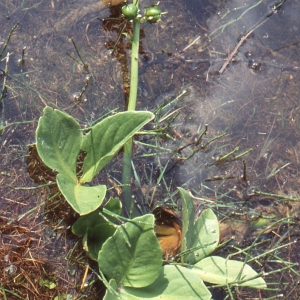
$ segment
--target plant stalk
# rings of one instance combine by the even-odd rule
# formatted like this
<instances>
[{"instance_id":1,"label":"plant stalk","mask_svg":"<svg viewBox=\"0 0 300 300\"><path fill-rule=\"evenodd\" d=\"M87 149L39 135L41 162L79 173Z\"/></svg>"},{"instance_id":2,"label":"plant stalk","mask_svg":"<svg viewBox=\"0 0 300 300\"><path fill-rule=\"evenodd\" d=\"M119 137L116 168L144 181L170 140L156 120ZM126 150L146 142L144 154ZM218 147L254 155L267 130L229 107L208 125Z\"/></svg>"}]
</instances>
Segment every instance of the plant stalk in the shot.
<instances>
[{"instance_id":1,"label":"plant stalk","mask_svg":"<svg viewBox=\"0 0 300 300\"><path fill-rule=\"evenodd\" d=\"M136 108L137 97L138 85L138 58L139 50L140 28L140 21L137 19L133 19L133 32L131 52L131 60L130 83L130 88L129 101L127 111L134 111ZM125 215L131 218L137 214L137 211L134 204L131 193L131 171L132 149L132 138L127 141L124 147L123 169L124 199L124 205ZM134 4L138 5L138 1Z\"/></svg>"},{"instance_id":2,"label":"plant stalk","mask_svg":"<svg viewBox=\"0 0 300 300\"><path fill-rule=\"evenodd\" d=\"M133 33L132 42L131 63L130 84L130 91L128 107L128 111L137 109L136 108L137 95L138 85L138 59L139 51L140 29L140 21L135 19L133 21Z\"/></svg>"}]
</instances>

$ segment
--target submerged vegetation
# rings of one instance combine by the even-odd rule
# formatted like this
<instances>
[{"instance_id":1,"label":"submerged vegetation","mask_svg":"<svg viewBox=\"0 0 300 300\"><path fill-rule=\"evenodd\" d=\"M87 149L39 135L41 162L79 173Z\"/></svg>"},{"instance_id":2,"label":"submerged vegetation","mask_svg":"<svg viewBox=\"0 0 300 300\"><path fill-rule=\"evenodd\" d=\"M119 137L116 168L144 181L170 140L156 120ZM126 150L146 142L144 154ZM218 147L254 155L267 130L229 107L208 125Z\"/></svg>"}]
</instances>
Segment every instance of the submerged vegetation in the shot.
<instances>
[{"instance_id":1,"label":"submerged vegetation","mask_svg":"<svg viewBox=\"0 0 300 300\"><path fill-rule=\"evenodd\" d=\"M148 67L155 78L157 65L172 69L181 61L183 69L190 63L199 63L181 55L174 55L167 49L161 52L168 57L156 62L153 54L147 50L149 37L144 37L144 29L155 24L163 14L157 4L151 4L141 11L136 2L112 9L118 12L102 22L106 32L116 32L115 39L105 44L121 64L122 95L125 101L125 112L121 112L112 96L117 82L111 82L101 97L102 104L96 101L88 120L86 110L97 75L89 61L81 52L81 46L71 39L78 58L68 53L75 66L85 74L85 80L79 92L73 95L71 104L61 110L60 104L43 95L23 78L31 75L27 68L26 47L22 47L18 61L19 77L10 75L11 52L6 52L18 23L11 30L1 52L2 73L1 118L3 166L15 166L1 170L2 198L12 204L2 208L0 229L2 233L1 266L4 275L0 283L0 292L4 299L124 299L152 299L188 296L192 299L239 299L252 296L267 299L290 297L297 293L298 264L292 253L298 241L292 237L298 233L297 191L286 193L283 172L287 177L292 163L284 161L273 163L270 149L279 138L271 135L275 120L259 151L254 144L242 142L244 138L235 143L229 129L239 125L228 117L227 105L237 100L230 100L215 107L220 121L220 129L210 129L215 119L207 120L200 108L189 107L189 101L198 95L193 83L182 81L180 87L171 97L167 94L154 105L142 105L143 109L136 111L138 100L144 92L143 82L151 92L152 84L143 76ZM37 94L44 107L20 122L15 121L3 122L11 104L6 98L9 90L12 94L25 88ZM36 145L31 145L26 163L29 175L39 186L33 187L30 178L18 176L25 160L26 149L18 148L16 141L21 138L12 133L17 128L36 136ZM218 73L227 72L234 56L255 30L269 23L268 18L253 25L222 64ZM207 37L211 44L233 21L228 21ZM266 18L273 17L286 1L281 1L267 10ZM86 39L92 50L96 48L87 36L94 25L92 20L86 28ZM250 57L249 67L256 72L262 67ZM29 114L28 106L20 103L17 109L24 115ZM275 182L281 189L265 189L267 182ZM250 5L240 16L252 10L264 1L259 1L254 5ZM126 56L131 47L131 65L129 73ZM197 38L192 40L187 49L197 44ZM33 118L41 115L36 128ZM249 120L253 119L257 111L254 107ZM63 98L65 93L62 88L57 94ZM265 167L263 173L258 168L259 163ZM208 71L205 76L208 83L211 76ZM255 168L261 173L254 177ZM161 72L162 81L168 78ZM68 253L62 256L60 248ZM17 211L9 216L15 206ZM268 127L261 125L261 131ZM13 82L21 86L9 85Z\"/></svg>"}]
</instances>

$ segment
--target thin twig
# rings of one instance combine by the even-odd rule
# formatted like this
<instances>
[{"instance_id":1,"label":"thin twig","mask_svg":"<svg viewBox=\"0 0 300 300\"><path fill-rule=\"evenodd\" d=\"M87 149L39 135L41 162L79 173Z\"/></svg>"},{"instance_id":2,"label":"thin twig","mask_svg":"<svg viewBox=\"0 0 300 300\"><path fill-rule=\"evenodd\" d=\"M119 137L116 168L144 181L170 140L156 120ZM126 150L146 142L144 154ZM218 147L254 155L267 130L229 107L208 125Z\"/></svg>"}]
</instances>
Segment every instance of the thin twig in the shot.
<instances>
[{"instance_id":1,"label":"thin twig","mask_svg":"<svg viewBox=\"0 0 300 300\"><path fill-rule=\"evenodd\" d=\"M241 39L237 45L228 57L219 72L221 74L222 74L231 61L233 57L237 52L240 47L246 40L254 31L255 30L265 23L268 19L265 19L264 21L259 24L254 28L250 31L243 37Z\"/></svg>"},{"instance_id":2,"label":"thin twig","mask_svg":"<svg viewBox=\"0 0 300 300\"><path fill-rule=\"evenodd\" d=\"M270 193L260 191L256 190L255 192L254 190L254 194L258 195L262 195L272 197L279 198L277 199L282 199L290 201L299 201L300 199L299 197L297 198L290 197L282 195Z\"/></svg>"},{"instance_id":3,"label":"thin twig","mask_svg":"<svg viewBox=\"0 0 300 300\"><path fill-rule=\"evenodd\" d=\"M3 48L0 54L0 58L2 56L10 40L11 36L13 32L19 24L19 22L17 22L12 28L5 43Z\"/></svg>"},{"instance_id":4,"label":"thin twig","mask_svg":"<svg viewBox=\"0 0 300 300\"><path fill-rule=\"evenodd\" d=\"M182 51L183 52L189 48L199 40L201 36L198 36L197 38L192 41L189 45L185 47Z\"/></svg>"},{"instance_id":5,"label":"thin twig","mask_svg":"<svg viewBox=\"0 0 300 300\"><path fill-rule=\"evenodd\" d=\"M247 181L247 175L246 171L247 167L246 162L247 161L243 160L243 179L246 183Z\"/></svg>"},{"instance_id":6,"label":"thin twig","mask_svg":"<svg viewBox=\"0 0 300 300\"><path fill-rule=\"evenodd\" d=\"M79 95L77 96L75 96L75 103L76 101L75 105L82 101L83 94L84 94L89 85L90 80L91 82L92 75L90 74L87 79L86 82L85 86L82 89ZM85 99L84 102L86 102Z\"/></svg>"},{"instance_id":7,"label":"thin twig","mask_svg":"<svg viewBox=\"0 0 300 300\"><path fill-rule=\"evenodd\" d=\"M4 104L2 103L2 99L6 97L6 82L8 73L8 69L9 59L10 55L8 51L6 59L6 63L4 72L4 76L3 83L0 96L0 104L1 102L0 110L2 110L3 116L2 115L3 119L1 120L4 120L4 110L3 106Z\"/></svg>"},{"instance_id":8,"label":"thin twig","mask_svg":"<svg viewBox=\"0 0 300 300\"><path fill-rule=\"evenodd\" d=\"M77 54L81 61L85 70L88 72L89 71L88 66L84 61L81 55L80 54L76 44L74 40L75 39L71 39L72 42Z\"/></svg>"}]
</instances>

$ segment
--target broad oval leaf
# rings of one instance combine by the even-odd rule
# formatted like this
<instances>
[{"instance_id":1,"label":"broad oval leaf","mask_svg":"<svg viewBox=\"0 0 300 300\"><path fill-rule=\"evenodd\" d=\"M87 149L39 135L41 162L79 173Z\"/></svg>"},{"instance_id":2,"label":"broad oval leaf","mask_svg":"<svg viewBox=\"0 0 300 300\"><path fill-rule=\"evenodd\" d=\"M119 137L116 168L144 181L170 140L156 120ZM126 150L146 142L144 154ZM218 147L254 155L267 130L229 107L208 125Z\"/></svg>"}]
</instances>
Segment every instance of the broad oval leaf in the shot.
<instances>
[{"instance_id":1,"label":"broad oval leaf","mask_svg":"<svg viewBox=\"0 0 300 300\"><path fill-rule=\"evenodd\" d=\"M75 222L72 227L72 233L79 236L84 236L89 228L93 228L98 225L101 224L105 224L107 221L98 213L100 213L100 209L98 210L96 210L86 215L82 216L77 220Z\"/></svg>"},{"instance_id":2,"label":"broad oval leaf","mask_svg":"<svg viewBox=\"0 0 300 300\"><path fill-rule=\"evenodd\" d=\"M119 198L110 198L107 202L106 204L105 202L104 208L108 210L109 211L114 214L119 215L122 213L122 203ZM114 221L115 221L115 219L114 217L110 215L111 216L107 216L109 220ZM103 213L105 214L104 211Z\"/></svg>"},{"instance_id":3,"label":"broad oval leaf","mask_svg":"<svg viewBox=\"0 0 300 300\"><path fill-rule=\"evenodd\" d=\"M62 173L68 174L68 176L76 180L76 162L80 149L80 145L82 141L82 135L79 124L75 120L75 119L65 113L58 110L54 110L50 107L45 107L43 111L44 115L39 120L36 135L36 141L38 154L46 165L52 169Z\"/></svg>"},{"instance_id":4,"label":"broad oval leaf","mask_svg":"<svg viewBox=\"0 0 300 300\"><path fill-rule=\"evenodd\" d=\"M107 240L103 245L101 250L98 255L98 265L102 272L110 279L115 279L118 284L122 284L123 286L138 287L143 287L149 285L155 281L159 275L160 270L162 263L162 252L154 231L154 216L149 214L135 218L123 225L119 226L114 235Z\"/></svg>"},{"instance_id":5,"label":"broad oval leaf","mask_svg":"<svg viewBox=\"0 0 300 300\"><path fill-rule=\"evenodd\" d=\"M68 202L72 207L75 211L81 215L85 215L96 210L102 203L106 194L106 186L104 185L93 186L89 187L87 186L83 186L62 173L57 174L57 183L60 190Z\"/></svg>"},{"instance_id":6,"label":"broad oval leaf","mask_svg":"<svg viewBox=\"0 0 300 300\"><path fill-rule=\"evenodd\" d=\"M194 221L194 204L188 192L182 188L178 188L181 196L182 202L182 246L181 250L182 252L186 251L189 252L181 257L182 262L185 262L190 264L194 264L208 255L215 250L219 242L219 226L217 218L211 209L204 210L200 215L196 221Z\"/></svg>"},{"instance_id":7,"label":"broad oval leaf","mask_svg":"<svg viewBox=\"0 0 300 300\"><path fill-rule=\"evenodd\" d=\"M233 260L228 260L221 257L216 256L213 256L202 259L190 269L194 272L201 278L205 281L211 283L224 285L231 284L235 284L241 286L245 286L258 289L263 289L267 287L266 283L262 277L258 276L257 272L253 270L250 266L239 261Z\"/></svg>"},{"instance_id":8,"label":"broad oval leaf","mask_svg":"<svg viewBox=\"0 0 300 300\"><path fill-rule=\"evenodd\" d=\"M197 219L193 227L193 231L191 237L191 241L188 241L189 249L194 249L185 259L188 264L194 264L199 261L206 257L215 250L219 242L219 225L217 217L211 209L204 209L201 213Z\"/></svg>"},{"instance_id":9,"label":"broad oval leaf","mask_svg":"<svg viewBox=\"0 0 300 300\"><path fill-rule=\"evenodd\" d=\"M141 299L164 300L183 300L181 299L190 300L207 300L211 299L211 295L201 279L195 274L188 269L180 266L171 265L167 265L162 268L159 276L155 282L148 286L143 288L138 288L122 287L116 288L116 283L110 282L111 286L117 293L116 295L107 291L104 300L118 300L116 299L126 300L130 299L135 300Z\"/></svg>"},{"instance_id":10,"label":"broad oval leaf","mask_svg":"<svg viewBox=\"0 0 300 300\"><path fill-rule=\"evenodd\" d=\"M194 204L188 192L182 188L178 187L179 192L182 200L182 242L181 251L183 252L187 250L192 246L193 242L194 220ZM186 262L186 256L182 256L182 262Z\"/></svg>"},{"instance_id":11,"label":"broad oval leaf","mask_svg":"<svg viewBox=\"0 0 300 300\"><path fill-rule=\"evenodd\" d=\"M97 261L98 257L98 254L102 247L102 246L106 240L114 234L118 225L113 225L109 223L105 222L107 223L97 225L93 228L88 228L84 243L85 245L85 249L88 253L89 257L94 260Z\"/></svg>"},{"instance_id":12,"label":"broad oval leaf","mask_svg":"<svg viewBox=\"0 0 300 300\"><path fill-rule=\"evenodd\" d=\"M88 134L84 138L81 147L82 150L87 152L87 155L84 161L83 171L83 175L80 180L83 183L91 181L98 173L112 158L129 139L148 122L154 118L154 116L151 112L143 111L128 111L124 112L118 113L110 117L106 118L98 124L94 126Z\"/></svg>"},{"instance_id":13,"label":"broad oval leaf","mask_svg":"<svg viewBox=\"0 0 300 300\"><path fill-rule=\"evenodd\" d=\"M72 232L76 235L80 236L84 236L85 235L88 228L93 228L98 225L107 223L109 221L113 223L117 220L117 216L114 217L114 216L106 214L103 210L103 209L99 209L81 217L73 224L72 228ZM103 206L113 214L119 215L121 214L122 206L120 199L116 198L110 198L106 204ZM105 220L103 216L102 217L103 214L106 218Z\"/></svg>"}]
</instances>

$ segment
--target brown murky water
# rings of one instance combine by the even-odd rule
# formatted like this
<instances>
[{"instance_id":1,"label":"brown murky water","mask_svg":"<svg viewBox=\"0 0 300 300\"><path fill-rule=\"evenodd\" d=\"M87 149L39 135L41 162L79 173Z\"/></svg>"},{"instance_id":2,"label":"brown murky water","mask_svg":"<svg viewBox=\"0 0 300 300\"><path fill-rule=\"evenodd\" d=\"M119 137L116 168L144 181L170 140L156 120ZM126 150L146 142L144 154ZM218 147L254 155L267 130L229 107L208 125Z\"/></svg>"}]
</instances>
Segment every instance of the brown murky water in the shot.
<instances>
[{"instance_id":1,"label":"brown murky water","mask_svg":"<svg viewBox=\"0 0 300 300\"><path fill-rule=\"evenodd\" d=\"M160 138L155 141L141 138L136 145L134 162L141 181L141 187L133 178L133 190L142 208L154 198L158 201L169 202L176 201L176 196L171 196L177 185L187 187L198 199L198 207L211 206L225 223L224 236L236 235L235 246L248 245L259 234L250 226L260 217L266 224L284 217L294 216L293 226L283 223L264 234L267 244L253 248L253 255L299 238L299 202L287 200L299 198L299 145L300 33L300 4L296 1L286 1L275 14L272 10L278 3L270 1L206 1L194 0L177 2L163 1L160 8L168 12L161 23L143 25L138 109L154 110L164 103L171 102L162 111L163 116L179 108L180 112L168 132L174 139ZM74 246L76 239L70 235L68 225L74 216L65 204L63 213L60 205L63 199L48 200L49 188L32 189L36 184L28 177L27 166L28 144L33 142L38 119L45 105L57 107L71 114L84 126L88 126L113 109L123 110L124 106L129 51L126 40L113 56L111 47L118 36L116 25L106 18L120 15L117 9L110 10L96 1L11 1L5 0L0 2L0 50L2 48L12 27L19 22L1 59L0 68L5 69L5 55L10 52L6 93L1 110L0 125L5 127L0 139L0 174L1 268L5 275L1 285L26 299L49 299L63 294L81 297L94 297L102 288L87 287L81 282L86 262L84 254ZM236 292L237 299L256 297L262 299L280 294L294 300L297 296L298 266L292 271L281 272L281 277L272 277L276 291L246 294L241 289ZM120 158L116 158L99 179L111 185L120 179ZM298 262L298 242L275 252L287 263ZM203 149L192 143L206 123L209 127L202 144L223 133L228 133ZM283 265L270 255L264 265L266 273ZM217 160L237 147L236 156L245 151L252 149L245 157L235 160L234 154L224 161ZM40 278L55 282L58 286L52 290L40 283ZM72 41L74 41L84 62L88 65L88 71L82 67ZM165 150L148 149L143 143L156 143ZM243 180L243 158L246 162L247 181ZM25 64L20 66L19 61L25 46ZM86 85L87 89L79 101L75 99ZM219 72L226 61L230 62L223 72ZM193 150L197 152L189 159L183 161ZM142 2L141 8L152 3L147 0ZM166 164L164 180L159 177ZM179 151L174 151L189 143L193 144ZM228 59L237 46L237 50L232 60ZM19 299L8 292L8 299ZM187 91L183 96L173 101L183 91ZM269 194L277 194L283 198L275 197ZM87 284L95 278L88 277Z\"/></svg>"}]
</instances>

